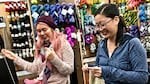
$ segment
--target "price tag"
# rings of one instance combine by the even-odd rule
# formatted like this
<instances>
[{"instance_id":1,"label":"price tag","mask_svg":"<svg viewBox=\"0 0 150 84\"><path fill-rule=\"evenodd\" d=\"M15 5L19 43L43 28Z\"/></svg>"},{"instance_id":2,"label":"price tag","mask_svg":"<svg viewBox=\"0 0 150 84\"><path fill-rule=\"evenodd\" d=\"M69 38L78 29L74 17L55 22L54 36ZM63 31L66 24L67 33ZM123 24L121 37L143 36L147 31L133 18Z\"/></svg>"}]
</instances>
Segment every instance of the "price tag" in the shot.
<instances>
[{"instance_id":1,"label":"price tag","mask_svg":"<svg viewBox=\"0 0 150 84\"><path fill-rule=\"evenodd\" d=\"M68 12L71 16L74 12L72 8L69 8L68 11Z\"/></svg>"},{"instance_id":2,"label":"price tag","mask_svg":"<svg viewBox=\"0 0 150 84\"><path fill-rule=\"evenodd\" d=\"M61 14L65 16L66 15L68 11L66 9L62 9L62 10Z\"/></svg>"}]
</instances>

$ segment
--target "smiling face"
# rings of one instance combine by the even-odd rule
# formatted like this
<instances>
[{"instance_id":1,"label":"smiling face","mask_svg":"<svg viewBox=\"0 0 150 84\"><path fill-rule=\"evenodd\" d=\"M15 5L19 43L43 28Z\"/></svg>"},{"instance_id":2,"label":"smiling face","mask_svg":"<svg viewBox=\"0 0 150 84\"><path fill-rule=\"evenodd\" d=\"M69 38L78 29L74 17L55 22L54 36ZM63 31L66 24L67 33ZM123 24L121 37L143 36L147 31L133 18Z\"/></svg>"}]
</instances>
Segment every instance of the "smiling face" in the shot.
<instances>
[{"instance_id":1,"label":"smiling face","mask_svg":"<svg viewBox=\"0 0 150 84\"><path fill-rule=\"evenodd\" d=\"M36 30L37 34L42 40L46 41L53 37L53 35L52 28L51 28L46 24L42 22L39 22L36 26Z\"/></svg>"},{"instance_id":2,"label":"smiling face","mask_svg":"<svg viewBox=\"0 0 150 84\"><path fill-rule=\"evenodd\" d=\"M113 18L113 19L100 14L99 14L95 16L96 26L97 30L99 31L101 36L105 38L109 38L107 39L112 38L116 38L116 35L118 30L118 26L119 18L117 16Z\"/></svg>"}]
</instances>

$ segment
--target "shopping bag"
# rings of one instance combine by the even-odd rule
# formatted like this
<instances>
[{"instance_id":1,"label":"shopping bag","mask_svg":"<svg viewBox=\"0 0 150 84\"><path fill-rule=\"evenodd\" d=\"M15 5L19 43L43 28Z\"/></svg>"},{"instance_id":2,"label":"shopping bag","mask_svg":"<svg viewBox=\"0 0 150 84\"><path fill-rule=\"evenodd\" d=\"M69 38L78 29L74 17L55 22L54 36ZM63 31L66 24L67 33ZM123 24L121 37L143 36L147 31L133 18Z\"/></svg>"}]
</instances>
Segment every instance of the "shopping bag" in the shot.
<instances>
[{"instance_id":1,"label":"shopping bag","mask_svg":"<svg viewBox=\"0 0 150 84\"><path fill-rule=\"evenodd\" d=\"M89 84L105 84L103 79L101 78L95 77L92 71L89 71Z\"/></svg>"}]
</instances>

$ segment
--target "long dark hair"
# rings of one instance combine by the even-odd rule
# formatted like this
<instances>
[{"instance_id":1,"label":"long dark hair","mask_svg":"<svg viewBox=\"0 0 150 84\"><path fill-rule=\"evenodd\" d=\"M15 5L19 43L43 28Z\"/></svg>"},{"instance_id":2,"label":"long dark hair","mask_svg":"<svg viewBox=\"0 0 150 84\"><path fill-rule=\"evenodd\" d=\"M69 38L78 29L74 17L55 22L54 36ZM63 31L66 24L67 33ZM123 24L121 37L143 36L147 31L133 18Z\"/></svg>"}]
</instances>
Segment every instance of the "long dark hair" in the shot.
<instances>
[{"instance_id":1,"label":"long dark hair","mask_svg":"<svg viewBox=\"0 0 150 84\"><path fill-rule=\"evenodd\" d=\"M126 25L122 17L120 16L118 8L115 4L102 4L95 13L94 17L95 16L99 14L103 15L110 18L114 19L115 16L118 16L120 20L118 26L118 28L116 40L116 45L121 42L119 41L123 38L123 34L126 30Z\"/></svg>"}]
</instances>

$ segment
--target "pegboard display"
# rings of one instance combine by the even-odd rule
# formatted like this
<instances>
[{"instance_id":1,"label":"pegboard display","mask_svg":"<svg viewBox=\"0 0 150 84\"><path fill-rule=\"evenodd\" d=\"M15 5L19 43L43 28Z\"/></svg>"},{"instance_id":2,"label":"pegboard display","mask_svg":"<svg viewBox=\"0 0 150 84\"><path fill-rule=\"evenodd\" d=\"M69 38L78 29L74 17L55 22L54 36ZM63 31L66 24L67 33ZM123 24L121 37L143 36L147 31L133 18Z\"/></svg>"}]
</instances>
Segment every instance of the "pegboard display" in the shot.
<instances>
[{"instance_id":1,"label":"pegboard display","mask_svg":"<svg viewBox=\"0 0 150 84\"><path fill-rule=\"evenodd\" d=\"M29 57L33 57L33 45L32 30L30 20L30 15L28 11L29 11L28 7L27 6L27 2L25 1L9 1L7 2L3 2L5 8L4 8L7 15L6 18L8 22L8 25L7 26L9 30L11 39L11 47L10 51L11 49L16 54L22 58L24 58L24 59Z\"/></svg>"},{"instance_id":2,"label":"pegboard display","mask_svg":"<svg viewBox=\"0 0 150 84\"><path fill-rule=\"evenodd\" d=\"M127 25L128 31L130 33L134 36L139 38L141 41L143 45L148 52L150 51L150 44L149 46L150 42L149 44L150 36L150 16L149 18L150 14L150 0L137 0L139 1L135 0L121 0L123 1L119 0L116 0L116 3L119 7L121 15L124 17L126 25Z\"/></svg>"}]
</instances>

